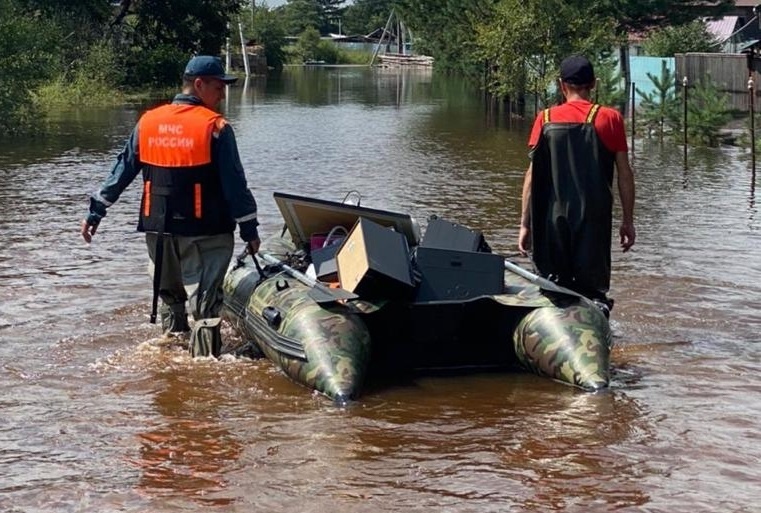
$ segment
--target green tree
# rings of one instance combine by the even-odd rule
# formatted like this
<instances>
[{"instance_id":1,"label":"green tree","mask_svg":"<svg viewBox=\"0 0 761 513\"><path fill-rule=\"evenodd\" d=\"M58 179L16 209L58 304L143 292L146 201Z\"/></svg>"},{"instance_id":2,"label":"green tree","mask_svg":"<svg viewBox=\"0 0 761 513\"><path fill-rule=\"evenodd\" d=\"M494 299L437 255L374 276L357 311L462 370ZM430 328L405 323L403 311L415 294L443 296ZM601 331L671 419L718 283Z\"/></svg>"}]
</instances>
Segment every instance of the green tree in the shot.
<instances>
[{"instance_id":1,"label":"green tree","mask_svg":"<svg viewBox=\"0 0 761 513\"><path fill-rule=\"evenodd\" d=\"M656 76L650 73L646 74L655 88L654 92L646 93L637 87L636 93L641 97L640 108L641 113L640 117L641 123L647 130L649 135L656 131L662 139L665 132L678 129L680 121L679 115L680 103L676 95L676 75L668 69L665 61L663 61L660 75Z\"/></svg>"},{"instance_id":2,"label":"green tree","mask_svg":"<svg viewBox=\"0 0 761 513\"><path fill-rule=\"evenodd\" d=\"M720 139L720 130L731 118L727 96L719 91L710 76L706 76L696 85L688 90L687 113L687 131L688 139L691 143L699 145L718 146Z\"/></svg>"},{"instance_id":3,"label":"green tree","mask_svg":"<svg viewBox=\"0 0 761 513\"><path fill-rule=\"evenodd\" d=\"M0 136L5 136L31 132L41 128L41 114L35 104L33 92L38 86L51 77L56 68L58 57L55 52L56 42L61 40L62 36L57 26L41 15L33 15L24 9L15 0L0 0L0 78Z\"/></svg>"},{"instance_id":4,"label":"green tree","mask_svg":"<svg viewBox=\"0 0 761 513\"><path fill-rule=\"evenodd\" d=\"M715 52L719 50L715 37L708 31L705 23L699 19L685 25L665 27L653 31L643 43L643 48L648 56L671 57L678 53L697 52Z\"/></svg>"},{"instance_id":5,"label":"green tree","mask_svg":"<svg viewBox=\"0 0 761 513\"><path fill-rule=\"evenodd\" d=\"M501 0L496 6L492 15L476 25L476 42L478 49L476 55L489 64L486 87L491 92L502 97L520 98L526 91L526 84L534 84L540 94L549 89L558 77L559 62L570 53L582 53L594 58L604 53L615 41L612 36L612 20L598 17L582 5L556 0ZM558 24L557 19L569 20L563 24Z\"/></svg>"},{"instance_id":6,"label":"green tree","mask_svg":"<svg viewBox=\"0 0 761 513\"><path fill-rule=\"evenodd\" d=\"M268 66L275 68L281 68L285 61L285 54L284 49L286 32L283 17L276 12L265 7L256 7L254 16L253 25L249 30L252 35L255 42L262 45L264 48Z\"/></svg>"},{"instance_id":7,"label":"green tree","mask_svg":"<svg viewBox=\"0 0 761 513\"><path fill-rule=\"evenodd\" d=\"M603 53L600 58L595 64L595 72L597 79L597 84L593 93L595 102L604 105L618 107L626 103L628 99L625 96L625 92L622 86L622 77L618 65L618 61L611 56Z\"/></svg>"},{"instance_id":8,"label":"green tree","mask_svg":"<svg viewBox=\"0 0 761 513\"><path fill-rule=\"evenodd\" d=\"M309 27L301 33L301 34L296 45L296 52L302 61L318 60L318 49L320 42L320 35L316 28L312 27Z\"/></svg>"},{"instance_id":9,"label":"green tree","mask_svg":"<svg viewBox=\"0 0 761 513\"><path fill-rule=\"evenodd\" d=\"M128 0L122 4L132 4L134 8L134 17L131 25L134 29L134 41L143 44L172 44L186 53L219 54L228 31L227 24L236 20L242 6L242 0L174 0L170 3L163 0Z\"/></svg>"},{"instance_id":10,"label":"green tree","mask_svg":"<svg viewBox=\"0 0 761 513\"><path fill-rule=\"evenodd\" d=\"M112 45L107 41L89 45L85 54L79 57L76 65L55 77L52 81L40 87L35 94L39 102L46 106L61 105L105 105L117 103L123 99L117 90L123 79L120 73L119 58Z\"/></svg>"},{"instance_id":11,"label":"green tree","mask_svg":"<svg viewBox=\"0 0 761 513\"><path fill-rule=\"evenodd\" d=\"M303 33L306 29L311 28L318 30L320 25L320 21L317 3L315 0L289 0L283 9L286 29L290 35L299 34Z\"/></svg>"},{"instance_id":12,"label":"green tree","mask_svg":"<svg viewBox=\"0 0 761 513\"><path fill-rule=\"evenodd\" d=\"M112 14L112 8L106 0L82 0L75 2L62 2L55 0L16 0L15 2L22 16L31 18L51 30L55 40L49 52L57 56L50 69L55 74L60 73L66 76L76 73L86 59L92 44L101 44L107 37L108 22Z\"/></svg>"},{"instance_id":13,"label":"green tree","mask_svg":"<svg viewBox=\"0 0 761 513\"><path fill-rule=\"evenodd\" d=\"M697 18L721 16L733 6L733 0L604 0L596 2L585 0L558 0L543 2L536 0L396 0L402 15L419 40L415 42L418 49L433 56L437 68L464 73L474 79L481 80L486 77L489 88L494 91L516 89L515 84L523 83L525 87L541 87L551 81L557 59L555 54L565 50L584 52L587 48L600 49L593 42L607 38L622 45L629 30L644 30L665 25L682 25ZM501 56L499 43L503 43L517 61ZM553 42L548 44L557 50L546 51L542 38ZM553 36L565 32L570 36L566 42ZM496 67L501 77L495 78L488 73ZM552 17L551 26L545 26L544 17ZM530 53L516 53L515 48L526 48ZM530 44L520 40L527 37L536 44ZM525 30L533 25L534 31ZM575 13L571 18L565 13ZM628 70L624 70L628 82Z\"/></svg>"},{"instance_id":14,"label":"green tree","mask_svg":"<svg viewBox=\"0 0 761 513\"><path fill-rule=\"evenodd\" d=\"M608 17L616 20L616 30L620 35L629 31L642 31L665 26L677 26L689 23L700 18L714 18L722 16L734 7L734 0L702 0L698 2L691 0L605 0L596 2L586 2L591 4L591 9L599 16Z\"/></svg>"},{"instance_id":15,"label":"green tree","mask_svg":"<svg viewBox=\"0 0 761 513\"><path fill-rule=\"evenodd\" d=\"M625 92L628 97L631 76L628 67L628 48L623 37L631 31L645 32L651 29L666 26L679 26L701 18L715 18L721 16L734 7L734 0L703 0L699 1L689 0L605 0L598 2L594 2L592 7L598 14L616 20L615 32L620 37L622 42L619 48L625 84Z\"/></svg>"},{"instance_id":16,"label":"green tree","mask_svg":"<svg viewBox=\"0 0 761 513\"><path fill-rule=\"evenodd\" d=\"M296 34L301 33L306 29L311 27L317 29L319 33L326 34L338 31L338 22L343 12L343 5L346 0L289 0L284 9L286 22L286 27L290 34Z\"/></svg>"},{"instance_id":17,"label":"green tree","mask_svg":"<svg viewBox=\"0 0 761 513\"><path fill-rule=\"evenodd\" d=\"M316 0L317 4L320 23L319 29L321 34L338 33L338 20L342 17L344 9L343 5L346 0Z\"/></svg>"},{"instance_id":18,"label":"green tree","mask_svg":"<svg viewBox=\"0 0 761 513\"><path fill-rule=\"evenodd\" d=\"M494 8L500 0L397 0L396 4L400 15L416 36L415 45L418 52L434 56L436 69L459 73L478 81L483 74L483 58L478 55L477 36L477 26L494 15Z\"/></svg>"},{"instance_id":19,"label":"green tree","mask_svg":"<svg viewBox=\"0 0 761 513\"><path fill-rule=\"evenodd\" d=\"M121 0L121 10L112 23L118 34L121 45L128 84L136 86L154 85L163 86L178 83L183 65L191 54L219 54L228 33L228 22L236 21L242 5L242 0L175 0L168 2L161 0Z\"/></svg>"},{"instance_id":20,"label":"green tree","mask_svg":"<svg viewBox=\"0 0 761 513\"><path fill-rule=\"evenodd\" d=\"M384 27L393 7L393 0L355 0L354 3L346 7L343 16L343 31L347 34L368 34L379 28Z\"/></svg>"}]
</instances>

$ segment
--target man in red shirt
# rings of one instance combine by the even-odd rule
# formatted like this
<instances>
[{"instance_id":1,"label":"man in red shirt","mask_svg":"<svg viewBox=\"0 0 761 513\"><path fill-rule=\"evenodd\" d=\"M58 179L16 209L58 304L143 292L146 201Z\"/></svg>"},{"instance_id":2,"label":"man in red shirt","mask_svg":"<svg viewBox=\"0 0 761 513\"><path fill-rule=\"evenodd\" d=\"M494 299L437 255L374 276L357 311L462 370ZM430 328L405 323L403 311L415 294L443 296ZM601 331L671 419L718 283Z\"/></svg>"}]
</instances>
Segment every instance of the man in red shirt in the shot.
<instances>
[{"instance_id":1,"label":"man in red shirt","mask_svg":"<svg viewBox=\"0 0 761 513\"><path fill-rule=\"evenodd\" d=\"M566 102L541 112L536 118L529 141L531 161L525 176L522 194L522 214L518 244L520 252L526 256L531 249L533 262L540 274L603 304L609 309L613 302L607 299L611 273L612 184L615 167L623 217L619 230L621 248L625 253L634 245L636 234L633 219L635 192L633 172L629 162L626 135L622 116L614 109L591 104L590 97L596 81L592 64L584 56L574 55L565 59L560 66L560 87Z\"/></svg>"}]
</instances>

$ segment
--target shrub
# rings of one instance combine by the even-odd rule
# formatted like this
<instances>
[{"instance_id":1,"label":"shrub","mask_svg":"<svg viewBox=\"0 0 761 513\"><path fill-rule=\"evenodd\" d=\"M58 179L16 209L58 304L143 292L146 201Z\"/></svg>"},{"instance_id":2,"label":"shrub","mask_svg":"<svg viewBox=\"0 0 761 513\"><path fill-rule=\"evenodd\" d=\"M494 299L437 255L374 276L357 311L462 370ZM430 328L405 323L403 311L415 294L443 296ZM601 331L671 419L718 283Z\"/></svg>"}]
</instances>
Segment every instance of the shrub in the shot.
<instances>
[{"instance_id":1,"label":"shrub","mask_svg":"<svg viewBox=\"0 0 761 513\"><path fill-rule=\"evenodd\" d=\"M687 115L687 131L688 139L692 144L715 146L719 144L720 129L731 119L731 115L726 95L721 93L708 75L692 88L688 90Z\"/></svg>"},{"instance_id":2,"label":"shrub","mask_svg":"<svg viewBox=\"0 0 761 513\"><path fill-rule=\"evenodd\" d=\"M679 26L666 27L653 31L643 44L646 55L662 57L673 57L676 53L699 52L719 52L714 36L708 32L706 24L700 20L696 20L690 23Z\"/></svg>"},{"instance_id":3,"label":"shrub","mask_svg":"<svg viewBox=\"0 0 761 513\"><path fill-rule=\"evenodd\" d=\"M96 43L89 48L84 58L74 63L69 71L62 73L51 82L41 87L36 93L37 101L41 106L68 105L106 105L120 102L123 96L117 89L123 78L120 66L115 51L109 43Z\"/></svg>"},{"instance_id":4,"label":"shrub","mask_svg":"<svg viewBox=\"0 0 761 513\"><path fill-rule=\"evenodd\" d=\"M55 47L58 32L56 27L42 19L38 19L25 15L12 0L0 0L0 88L0 136L33 132L41 129L41 113L34 103L33 91L38 85L47 80L54 71L57 60L55 54L48 49Z\"/></svg>"},{"instance_id":5,"label":"shrub","mask_svg":"<svg viewBox=\"0 0 761 513\"><path fill-rule=\"evenodd\" d=\"M184 67L190 57L187 53L170 44L163 44L152 48L130 47L128 53L124 67L129 71L123 82L128 86L142 89L149 88L161 88L171 85L179 85L181 80Z\"/></svg>"},{"instance_id":6,"label":"shrub","mask_svg":"<svg viewBox=\"0 0 761 513\"><path fill-rule=\"evenodd\" d=\"M640 103L641 117L641 123L647 130L649 135L656 131L662 138L664 133L678 128L680 123L679 112L679 101L676 95L676 87L675 74L668 69L664 60L662 64L660 76L656 76L650 73L646 74L655 87L655 91L651 93L644 93L641 89L637 89L637 93L642 99Z\"/></svg>"}]
</instances>

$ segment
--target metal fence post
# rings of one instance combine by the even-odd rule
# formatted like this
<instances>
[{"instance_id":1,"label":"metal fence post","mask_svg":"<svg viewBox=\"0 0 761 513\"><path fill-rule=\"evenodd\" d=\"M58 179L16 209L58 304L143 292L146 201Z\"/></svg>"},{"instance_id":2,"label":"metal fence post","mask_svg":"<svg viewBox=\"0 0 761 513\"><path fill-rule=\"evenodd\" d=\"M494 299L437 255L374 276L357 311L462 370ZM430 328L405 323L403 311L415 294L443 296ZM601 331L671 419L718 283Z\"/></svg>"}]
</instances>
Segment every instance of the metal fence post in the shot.
<instances>
[{"instance_id":1,"label":"metal fence post","mask_svg":"<svg viewBox=\"0 0 761 513\"><path fill-rule=\"evenodd\" d=\"M684 168L687 169L687 139L688 141L687 132L687 118L688 110L687 106L688 104L687 100L688 94L688 79L685 75L682 80L683 90L683 148Z\"/></svg>"},{"instance_id":2,"label":"metal fence post","mask_svg":"<svg viewBox=\"0 0 761 513\"><path fill-rule=\"evenodd\" d=\"M747 83L749 94L750 127L750 138L752 171L755 175L756 167L756 158L755 135L755 87L753 77L750 76Z\"/></svg>"},{"instance_id":3,"label":"metal fence post","mask_svg":"<svg viewBox=\"0 0 761 513\"><path fill-rule=\"evenodd\" d=\"M632 158L634 158L635 142L636 127L635 104L635 97L636 85L634 81L631 84L631 152Z\"/></svg>"}]
</instances>

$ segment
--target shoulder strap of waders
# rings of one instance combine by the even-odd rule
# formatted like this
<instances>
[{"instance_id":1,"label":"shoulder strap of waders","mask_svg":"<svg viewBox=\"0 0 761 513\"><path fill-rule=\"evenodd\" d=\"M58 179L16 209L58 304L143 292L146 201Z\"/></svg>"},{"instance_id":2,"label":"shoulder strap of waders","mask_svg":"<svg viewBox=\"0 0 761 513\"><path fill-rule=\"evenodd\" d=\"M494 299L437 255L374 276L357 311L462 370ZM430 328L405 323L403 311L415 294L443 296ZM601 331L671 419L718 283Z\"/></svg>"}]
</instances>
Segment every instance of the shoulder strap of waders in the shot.
<instances>
[{"instance_id":1,"label":"shoulder strap of waders","mask_svg":"<svg viewBox=\"0 0 761 513\"><path fill-rule=\"evenodd\" d=\"M600 108L600 104L593 104L585 120L585 123L589 124L593 124L596 117L598 113Z\"/></svg>"},{"instance_id":2,"label":"shoulder strap of waders","mask_svg":"<svg viewBox=\"0 0 761 513\"><path fill-rule=\"evenodd\" d=\"M543 124L549 123L550 121L550 109L548 108L543 110Z\"/></svg>"},{"instance_id":3,"label":"shoulder strap of waders","mask_svg":"<svg viewBox=\"0 0 761 513\"><path fill-rule=\"evenodd\" d=\"M150 323L156 324L158 303L163 266L163 260L164 244L166 221L169 215L169 208L168 199L172 189L168 187L152 187L151 194L164 197L164 215L159 219L158 225L154 261L153 290Z\"/></svg>"}]
</instances>

